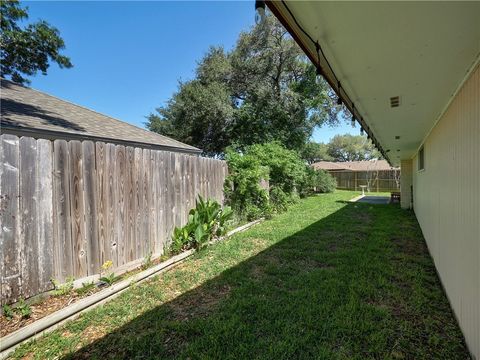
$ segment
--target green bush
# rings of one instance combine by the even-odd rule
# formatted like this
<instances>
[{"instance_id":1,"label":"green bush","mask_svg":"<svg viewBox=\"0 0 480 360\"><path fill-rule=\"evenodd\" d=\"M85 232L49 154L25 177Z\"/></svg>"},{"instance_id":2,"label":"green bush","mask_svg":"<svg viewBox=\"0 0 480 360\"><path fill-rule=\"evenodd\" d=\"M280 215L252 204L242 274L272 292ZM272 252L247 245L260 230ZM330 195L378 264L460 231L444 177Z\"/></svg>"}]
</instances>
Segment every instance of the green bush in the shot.
<instances>
[{"instance_id":1,"label":"green bush","mask_svg":"<svg viewBox=\"0 0 480 360\"><path fill-rule=\"evenodd\" d=\"M219 203L210 199L206 201L199 195L198 199L196 202L196 207L190 210L187 224L181 228L176 227L174 230L170 251L173 255L192 248L199 249L205 245L215 236L221 236L225 234L227 229L227 222L232 218L233 213L230 207L226 207L222 209Z\"/></svg>"},{"instance_id":2,"label":"green bush","mask_svg":"<svg viewBox=\"0 0 480 360\"><path fill-rule=\"evenodd\" d=\"M327 171L323 170L315 170L316 176L315 182L314 185L316 189L316 192L326 193L330 193L335 191L337 185L336 180L333 176L330 175Z\"/></svg>"},{"instance_id":3,"label":"green bush","mask_svg":"<svg viewBox=\"0 0 480 360\"><path fill-rule=\"evenodd\" d=\"M278 142L271 142L264 144L258 144L250 146L247 150L247 154L259 161L260 165L268 168L270 189L277 188L281 189L287 197L295 196L304 181L306 174L307 166L296 151L287 149Z\"/></svg>"},{"instance_id":4,"label":"green bush","mask_svg":"<svg viewBox=\"0 0 480 360\"><path fill-rule=\"evenodd\" d=\"M226 153L226 159L229 169L229 174L225 181L224 190L226 201L240 218L244 218L248 220L256 219L263 216L267 216L270 212L269 199L269 195L268 191L260 186L261 180L269 180L269 171L268 167L262 166L257 158L247 153L239 153L230 148Z\"/></svg>"},{"instance_id":5,"label":"green bush","mask_svg":"<svg viewBox=\"0 0 480 360\"><path fill-rule=\"evenodd\" d=\"M287 149L277 142L271 142L264 144L257 144L249 146L239 151L228 149L226 155L226 159L229 169L229 174L225 183L226 200L240 218L250 220L269 215L272 213L286 210L290 204L295 203L299 197L307 196L315 192L331 192L336 188L335 180L328 173L321 171L316 171L305 163L296 151ZM259 182L263 179L269 181L269 190L262 189Z\"/></svg>"},{"instance_id":6,"label":"green bush","mask_svg":"<svg viewBox=\"0 0 480 360\"><path fill-rule=\"evenodd\" d=\"M277 142L272 142L264 144L257 144L249 146L241 151L227 150L226 159L229 169L229 175L226 180L225 191L227 201L241 218L252 220L264 216L268 217L272 213L286 210L289 205L297 201L305 182L308 167L296 151L287 149ZM260 180L269 180L269 189L263 189L260 185Z\"/></svg>"},{"instance_id":7,"label":"green bush","mask_svg":"<svg viewBox=\"0 0 480 360\"><path fill-rule=\"evenodd\" d=\"M307 196L312 194L316 192L325 193L333 192L336 187L336 179L327 172L323 170L316 170L311 167L308 167L305 178L304 183L302 183L300 195L303 196Z\"/></svg>"}]
</instances>

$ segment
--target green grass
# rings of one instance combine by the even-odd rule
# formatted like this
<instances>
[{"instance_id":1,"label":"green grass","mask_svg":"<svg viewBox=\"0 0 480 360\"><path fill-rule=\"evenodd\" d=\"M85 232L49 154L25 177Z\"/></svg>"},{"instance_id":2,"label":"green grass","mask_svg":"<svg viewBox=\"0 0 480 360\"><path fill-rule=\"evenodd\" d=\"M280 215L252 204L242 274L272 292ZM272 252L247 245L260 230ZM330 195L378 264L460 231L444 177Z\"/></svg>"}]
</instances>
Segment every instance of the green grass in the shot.
<instances>
[{"instance_id":1,"label":"green grass","mask_svg":"<svg viewBox=\"0 0 480 360\"><path fill-rule=\"evenodd\" d=\"M128 291L105 305L84 314L80 318L37 340L19 347L13 357L29 356L33 358L79 358L108 359L112 358L249 359L423 359L466 359L468 355L462 336L442 289L413 213L392 205L374 205L345 202L357 193L338 191L333 194L315 196L303 200L288 211L245 232L207 248L176 268Z\"/></svg>"}]
</instances>

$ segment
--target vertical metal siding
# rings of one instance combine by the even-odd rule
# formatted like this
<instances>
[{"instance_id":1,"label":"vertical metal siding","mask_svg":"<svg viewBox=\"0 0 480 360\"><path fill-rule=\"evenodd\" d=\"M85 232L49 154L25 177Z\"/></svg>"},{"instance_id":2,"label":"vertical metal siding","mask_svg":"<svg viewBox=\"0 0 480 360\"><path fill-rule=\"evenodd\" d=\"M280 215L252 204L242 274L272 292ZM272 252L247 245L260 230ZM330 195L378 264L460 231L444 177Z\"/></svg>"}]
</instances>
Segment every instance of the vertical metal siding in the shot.
<instances>
[{"instance_id":1,"label":"vertical metal siding","mask_svg":"<svg viewBox=\"0 0 480 360\"><path fill-rule=\"evenodd\" d=\"M477 66L460 90L443 116L425 141L425 171L418 171L418 153L413 162L414 209L438 271L470 350L476 358L480 360L480 67Z\"/></svg>"}]
</instances>

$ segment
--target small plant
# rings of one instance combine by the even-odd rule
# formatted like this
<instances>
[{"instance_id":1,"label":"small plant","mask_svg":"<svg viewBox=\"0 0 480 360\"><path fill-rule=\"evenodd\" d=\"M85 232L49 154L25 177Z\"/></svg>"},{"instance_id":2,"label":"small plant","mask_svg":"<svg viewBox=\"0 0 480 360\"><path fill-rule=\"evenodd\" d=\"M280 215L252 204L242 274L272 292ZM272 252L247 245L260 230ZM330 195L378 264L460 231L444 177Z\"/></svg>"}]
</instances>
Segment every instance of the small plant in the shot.
<instances>
[{"instance_id":1,"label":"small plant","mask_svg":"<svg viewBox=\"0 0 480 360\"><path fill-rule=\"evenodd\" d=\"M144 270L149 268L153 265L152 256L152 252L150 251L145 257L141 268Z\"/></svg>"},{"instance_id":2,"label":"small plant","mask_svg":"<svg viewBox=\"0 0 480 360\"><path fill-rule=\"evenodd\" d=\"M116 279L114 272L109 272L111 273L107 274L106 273L113 265L113 262L111 260L107 260L102 266L102 273L104 273L106 274L100 278L100 282L101 281L109 286L111 286L114 282Z\"/></svg>"},{"instance_id":3,"label":"small plant","mask_svg":"<svg viewBox=\"0 0 480 360\"><path fill-rule=\"evenodd\" d=\"M81 296L86 294L88 293L95 288L95 284L92 280L92 282L82 283L82 287L81 287L76 290L77 294Z\"/></svg>"},{"instance_id":4,"label":"small plant","mask_svg":"<svg viewBox=\"0 0 480 360\"><path fill-rule=\"evenodd\" d=\"M25 319L30 318L32 311L30 305L29 305L25 302L23 298L22 297L19 301L19 302L16 307L16 311L21 315L21 317Z\"/></svg>"},{"instance_id":5,"label":"small plant","mask_svg":"<svg viewBox=\"0 0 480 360\"><path fill-rule=\"evenodd\" d=\"M75 280L73 276L69 276L64 284L60 284L58 280L54 279L50 279L54 286L54 289L52 293L54 296L58 296L67 295L71 293L74 287L74 283L73 285L74 280Z\"/></svg>"},{"instance_id":6,"label":"small plant","mask_svg":"<svg viewBox=\"0 0 480 360\"><path fill-rule=\"evenodd\" d=\"M6 304L3 307L3 314L7 320L12 320L14 316L14 311L12 307Z\"/></svg>"},{"instance_id":7,"label":"small plant","mask_svg":"<svg viewBox=\"0 0 480 360\"><path fill-rule=\"evenodd\" d=\"M172 253L177 253L192 248L199 249L206 245L214 236L220 237L226 233L227 223L232 217L233 213L230 207L226 207L222 209L219 203L210 199L206 201L199 195L195 208L190 210L187 224L181 228L175 228L173 234L171 247L170 249Z\"/></svg>"}]
</instances>

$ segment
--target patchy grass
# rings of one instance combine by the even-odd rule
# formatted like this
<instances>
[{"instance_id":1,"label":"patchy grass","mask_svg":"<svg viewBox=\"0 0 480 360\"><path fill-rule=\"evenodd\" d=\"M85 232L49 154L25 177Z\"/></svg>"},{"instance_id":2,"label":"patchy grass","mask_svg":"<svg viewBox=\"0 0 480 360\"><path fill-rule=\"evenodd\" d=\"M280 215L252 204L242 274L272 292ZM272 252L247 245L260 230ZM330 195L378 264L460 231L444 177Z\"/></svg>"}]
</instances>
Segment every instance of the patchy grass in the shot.
<instances>
[{"instance_id":1,"label":"patchy grass","mask_svg":"<svg viewBox=\"0 0 480 360\"><path fill-rule=\"evenodd\" d=\"M22 346L14 353L13 358L135 358L226 359L254 358L263 359L362 359L366 358L403 359L421 358L466 359L468 354L461 334L442 289L413 213L392 205L372 205L346 202L356 193L339 191L333 194L315 196L303 200L287 212L220 243L210 246L176 268L130 290L103 306L86 313L76 320L37 340Z\"/></svg>"}]
</instances>

